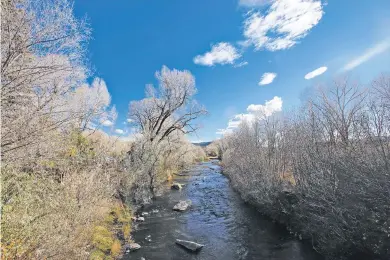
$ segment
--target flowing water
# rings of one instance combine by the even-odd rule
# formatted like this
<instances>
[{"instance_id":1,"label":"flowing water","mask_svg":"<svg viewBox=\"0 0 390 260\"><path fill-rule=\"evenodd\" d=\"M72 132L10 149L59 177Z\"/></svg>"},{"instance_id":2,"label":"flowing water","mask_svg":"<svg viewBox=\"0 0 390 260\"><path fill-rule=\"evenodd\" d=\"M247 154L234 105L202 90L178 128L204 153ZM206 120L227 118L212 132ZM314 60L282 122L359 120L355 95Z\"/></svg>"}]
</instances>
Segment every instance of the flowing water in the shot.
<instances>
[{"instance_id":1,"label":"flowing water","mask_svg":"<svg viewBox=\"0 0 390 260\"><path fill-rule=\"evenodd\" d=\"M142 210L149 213L145 218L145 222L139 224L133 234L133 239L143 247L137 251L124 255L123 259L139 259L143 257L147 260L174 260L185 259L220 260L259 259L302 260L323 259L308 245L303 243L292 236L282 227L274 223L260 214L255 208L247 204L240 198L239 194L232 189L227 178L221 174L221 168L213 161L197 165L190 171L177 178L176 181L185 185L182 190L172 190L168 191L151 205ZM197 253L192 253L175 244L175 239L180 239L193 241L206 245ZM173 206L180 200L189 200L193 201L191 206L186 212L178 212L172 211Z\"/></svg>"}]
</instances>

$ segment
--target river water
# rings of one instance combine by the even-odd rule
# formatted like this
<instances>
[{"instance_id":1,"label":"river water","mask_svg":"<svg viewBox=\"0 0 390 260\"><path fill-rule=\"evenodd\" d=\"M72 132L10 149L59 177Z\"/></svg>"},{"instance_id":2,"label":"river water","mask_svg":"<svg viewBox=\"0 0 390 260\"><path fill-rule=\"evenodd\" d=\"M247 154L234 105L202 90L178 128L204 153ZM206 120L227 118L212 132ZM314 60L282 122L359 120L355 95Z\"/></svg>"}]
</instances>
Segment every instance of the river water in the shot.
<instances>
[{"instance_id":1,"label":"river water","mask_svg":"<svg viewBox=\"0 0 390 260\"><path fill-rule=\"evenodd\" d=\"M145 222L138 224L133 233L133 239L143 247L137 251L124 255L123 259L139 259L143 257L147 260L174 260L187 259L212 260L219 259L223 260L256 259L301 260L324 259L308 246L292 236L282 227L265 218L253 207L247 204L240 198L239 194L232 189L227 178L221 174L221 168L212 161L194 166L192 170L176 178L176 181L185 185L182 190L169 190L152 204L142 210L149 213L145 218ZM175 239L191 240L206 245L197 253L192 253L175 244ZM178 212L172 211L173 206L180 200L188 200L193 201L191 206L186 212Z\"/></svg>"}]
</instances>

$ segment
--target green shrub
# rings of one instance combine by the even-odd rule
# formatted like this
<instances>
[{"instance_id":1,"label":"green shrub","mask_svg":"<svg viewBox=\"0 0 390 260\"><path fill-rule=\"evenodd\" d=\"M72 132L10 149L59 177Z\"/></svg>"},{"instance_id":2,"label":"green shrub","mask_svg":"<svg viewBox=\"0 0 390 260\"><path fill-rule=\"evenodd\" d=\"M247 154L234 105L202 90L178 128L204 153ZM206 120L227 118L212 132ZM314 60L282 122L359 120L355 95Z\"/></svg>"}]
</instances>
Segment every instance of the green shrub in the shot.
<instances>
[{"instance_id":1,"label":"green shrub","mask_svg":"<svg viewBox=\"0 0 390 260\"><path fill-rule=\"evenodd\" d=\"M113 235L111 231L109 231L106 227L102 226L98 226L94 228L93 237L92 241L95 247L99 249L104 252L109 252L111 249L112 245L114 242Z\"/></svg>"},{"instance_id":2,"label":"green shrub","mask_svg":"<svg viewBox=\"0 0 390 260\"><path fill-rule=\"evenodd\" d=\"M89 259L92 260L105 260L106 256L105 253L100 250L97 249L93 251L92 252L90 255Z\"/></svg>"},{"instance_id":3,"label":"green shrub","mask_svg":"<svg viewBox=\"0 0 390 260\"><path fill-rule=\"evenodd\" d=\"M130 238L131 228L131 224L129 223L125 224L124 224L122 228L123 237L127 240L131 239Z\"/></svg>"},{"instance_id":4,"label":"green shrub","mask_svg":"<svg viewBox=\"0 0 390 260\"><path fill-rule=\"evenodd\" d=\"M118 205L113 208L112 212L117 220L118 222L122 223L126 223L131 222L131 219L132 215L130 210L125 206Z\"/></svg>"},{"instance_id":5,"label":"green shrub","mask_svg":"<svg viewBox=\"0 0 390 260\"><path fill-rule=\"evenodd\" d=\"M106 223L110 225L114 224L115 220L117 219L115 215L111 212L110 214L106 216L104 220L105 222Z\"/></svg>"}]
</instances>

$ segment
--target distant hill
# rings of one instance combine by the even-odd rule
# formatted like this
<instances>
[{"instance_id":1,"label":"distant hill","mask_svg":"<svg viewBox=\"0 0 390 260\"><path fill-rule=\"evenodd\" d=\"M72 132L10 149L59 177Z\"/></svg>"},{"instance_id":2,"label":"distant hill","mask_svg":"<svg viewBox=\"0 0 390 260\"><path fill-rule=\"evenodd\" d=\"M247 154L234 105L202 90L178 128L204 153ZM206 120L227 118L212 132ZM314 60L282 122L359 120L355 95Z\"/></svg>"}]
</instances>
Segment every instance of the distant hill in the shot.
<instances>
[{"instance_id":1,"label":"distant hill","mask_svg":"<svg viewBox=\"0 0 390 260\"><path fill-rule=\"evenodd\" d=\"M210 140L209 142L205 142L191 143L198 146L204 147L210 144L211 142Z\"/></svg>"}]
</instances>

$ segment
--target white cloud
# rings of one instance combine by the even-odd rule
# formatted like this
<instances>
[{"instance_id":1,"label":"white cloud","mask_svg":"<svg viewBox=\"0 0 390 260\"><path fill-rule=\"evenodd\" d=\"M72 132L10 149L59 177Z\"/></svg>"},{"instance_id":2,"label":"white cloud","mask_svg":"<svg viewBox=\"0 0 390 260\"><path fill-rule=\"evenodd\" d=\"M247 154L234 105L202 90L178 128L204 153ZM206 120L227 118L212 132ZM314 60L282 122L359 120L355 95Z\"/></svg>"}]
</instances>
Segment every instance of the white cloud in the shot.
<instances>
[{"instance_id":1,"label":"white cloud","mask_svg":"<svg viewBox=\"0 0 390 260\"><path fill-rule=\"evenodd\" d=\"M228 125L226 129L218 129L216 133L218 135L225 135L233 133L236 128L238 128L241 123L246 122L250 123L251 122L255 119L255 115L250 113L246 114L238 114L228 121Z\"/></svg>"},{"instance_id":2,"label":"white cloud","mask_svg":"<svg viewBox=\"0 0 390 260\"><path fill-rule=\"evenodd\" d=\"M217 135L227 135L233 133L233 130L231 129L218 129L216 132Z\"/></svg>"},{"instance_id":3,"label":"white cloud","mask_svg":"<svg viewBox=\"0 0 390 260\"><path fill-rule=\"evenodd\" d=\"M206 142L202 139L197 139L190 142L196 144Z\"/></svg>"},{"instance_id":4,"label":"white cloud","mask_svg":"<svg viewBox=\"0 0 390 260\"><path fill-rule=\"evenodd\" d=\"M220 42L220 43L213 45L210 52L207 52L203 55L197 55L193 60L195 64L197 64L207 66L212 66L216 64L234 64L235 60L240 59L241 55L234 46L228 43L224 42Z\"/></svg>"},{"instance_id":5,"label":"white cloud","mask_svg":"<svg viewBox=\"0 0 390 260\"><path fill-rule=\"evenodd\" d=\"M264 105L259 104L259 105L252 104L248 106L247 111L251 113L255 113L255 114L259 113L266 116L269 116L276 112L278 112L282 110L282 106L283 102L281 98L277 96L274 97L274 98L268 101L266 101Z\"/></svg>"},{"instance_id":6,"label":"white cloud","mask_svg":"<svg viewBox=\"0 0 390 260\"><path fill-rule=\"evenodd\" d=\"M321 1L315 0L281 0L277 1L274 1L267 11L265 15L263 15L259 12L250 12L244 23L244 36L254 45L256 49L260 49L264 48L273 51L290 48L296 44L298 40L306 36L312 28L318 24L322 17L323 13Z\"/></svg>"},{"instance_id":7,"label":"white cloud","mask_svg":"<svg viewBox=\"0 0 390 260\"><path fill-rule=\"evenodd\" d=\"M115 133L123 135L121 134L124 134L124 130L120 129L115 129Z\"/></svg>"},{"instance_id":8,"label":"white cloud","mask_svg":"<svg viewBox=\"0 0 390 260\"><path fill-rule=\"evenodd\" d=\"M241 47L242 51L243 50L247 48L251 45L251 42L248 40L242 40L240 41L235 42Z\"/></svg>"},{"instance_id":9,"label":"white cloud","mask_svg":"<svg viewBox=\"0 0 390 260\"><path fill-rule=\"evenodd\" d=\"M236 115L233 119L229 120L227 129L232 129L237 128L247 117L243 115L245 114L239 114L241 115Z\"/></svg>"},{"instance_id":10,"label":"white cloud","mask_svg":"<svg viewBox=\"0 0 390 260\"><path fill-rule=\"evenodd\" d=\"M248 65L248 62L246 61L242 61L244 62L241 62L237 64L236 63L233 67L237 68L242 67Z\"/></svg>"},{"instance_id":11,"label":"white cloud","mask_svg":"<svg viewBox=\"0 0 390 260\"><path fill-rule=\"evenodd\" d=\"M262 85L266 85L272 83L275 78L276 78L277 74L275 73L264 73L262 76L262 77L259 83L257 84Z\"/></svg>"},{"instance_id":12,"label":"white cloud","mask_svg":"<svg viewBox=\"0 0 390 260\"><path fill-rule=\"evenodd\" d=\"M109 120L105 120L101 123L103 126L107 126L108 127L113 125L113 122Z\"/></svg>"},{"instance_id":13,"label":"white cloud","mask_svg":"<svg viewBox=\"0 0 390 260\"><path fill-rule=\"evenodd\" d=\"M322 74L327 71L327 67L323 66L323 67L318 68L313 71L310 72L306 74L304 78L308 80L318 76Z\"/></svg>"},{"instance_id":14,"label":"white cloud","mask_svg":"<svg viewBox=\"0 0 390 260\"><path fill-rule=\"evenodd\" d=\"M249 123L254 121L258 115L263 116L271 116L273 113L281 111L283 102L280 97L275 96L272 100L266 101L264 105L260 104L256 105L252 104L247 107L247 113L240 114L236 115L228 121L228 125L226 129L218 129L216 132L217 135L225 135L233 133L236 128L243 122L247 122Z\"/></svg>"},{"instance_id":15,"label":"white cloud","mask_svg":"<svg viewBox=\"0 0 390 260\"><path fill-rule=\"evenodd\" d=\"M250 7L261 6L267 4L271 2L271 0L239 0L239 5L244 6Z\"/></svg>"},{"instance_id":16,"label":"white cloud","mask_svg":"<svg viewBox=\"0 0 390 260\"><path fill-rule=\"evenodd\" d=\"M357 57L351 61L342 68L342 70L347 71L351 70L365 62L378 55L390 49L390 38L378 43L365 51L362 55Z\"/></svg>"}]
</instances>

